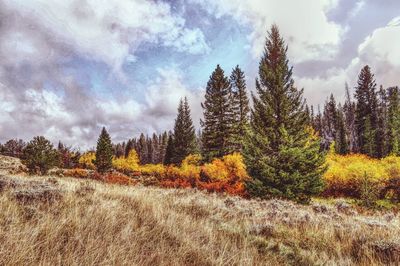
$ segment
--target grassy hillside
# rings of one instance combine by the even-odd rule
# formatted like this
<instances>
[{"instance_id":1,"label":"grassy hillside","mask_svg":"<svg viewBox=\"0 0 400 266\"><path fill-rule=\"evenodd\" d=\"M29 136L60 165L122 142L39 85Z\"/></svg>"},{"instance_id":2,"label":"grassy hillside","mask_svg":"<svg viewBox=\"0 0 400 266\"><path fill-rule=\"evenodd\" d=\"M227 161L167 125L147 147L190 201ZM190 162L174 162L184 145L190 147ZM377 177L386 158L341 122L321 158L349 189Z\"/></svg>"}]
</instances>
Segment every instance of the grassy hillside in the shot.
<instances>
[{"instance_id":1,"label":"grassy hillside","mask_svg":"<svg viewBox=\"0 0 400 266\"><path fill-rule=\"evenodd\" d=\"M327 203L315 202L309 206L303 206L281 200L257 201L206 193L188 189L177 190L137 186L133 187L104 184L100 182L66 178L30 177L3 175L0 179L0 265L111 265L270 265L285 264L300 265L323 264L359 265L396 263L400 258L400 215L391 213L368 213L355 209L343 201Z\"/></svg>"}]
</instances>

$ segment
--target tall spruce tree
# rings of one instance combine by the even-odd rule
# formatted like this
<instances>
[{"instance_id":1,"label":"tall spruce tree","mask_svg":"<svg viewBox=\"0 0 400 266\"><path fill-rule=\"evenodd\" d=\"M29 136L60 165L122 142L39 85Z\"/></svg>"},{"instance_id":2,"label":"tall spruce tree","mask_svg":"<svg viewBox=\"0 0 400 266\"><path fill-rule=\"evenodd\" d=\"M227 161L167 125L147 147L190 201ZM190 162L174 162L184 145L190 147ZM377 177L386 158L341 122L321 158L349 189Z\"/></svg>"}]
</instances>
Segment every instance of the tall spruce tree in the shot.
<instances>
[{"instance_id":1,"label":"tall spruce tree","mask_svg":"<svg viewBox=\"0 0 400 266\"><path fill-rule=\"evenodd\" d=\"M204 111L204 120L201 120L202 132L202 153L204 161L210 161L216 157L221 157L227 154L231 151L230 140L231 140L232 120L230 105L231 85L228 79L224 74L224 72L218 64L207 84L205 98L205 102L201 104Z\"/></svg>"},{"instance_id":2,"label":"tall spruce tree","mask_svg":"<svg viewBox=\"0 0 400 266\"><path fill-rule=\"evenodd\" d=\"M165 155L164 158L164 164L167 165L171 164L173 163L174 149L174 138L172 133L170 132L168 136L168 138Z\"/></svg>"},{"instance_id":3,"label":"tall spruce tree","mask_svg":"<svg viewBox=\"0 0 400 266\"><path fill-rule=\"evenodd\" d=\"M355 114L356 106L354 102L353 102L351 98L350 89L347 83L345 85L345 93L346 97L345 102L343 107L345 122L346 133L348 141L349 151L350 152L356 152L357 150L357 140L355 126Z\"/></svg>"},{"instance_id":4,"label":"tall spruce tree","mask_svg":"<svg viewBox=\"0 0 400 266\"><path fill-rule=\"evenodd\" d=\"M336 124L335 149L336 153L343 155L347 154L349 151L348 143L346 135L346 131L344 115L343 110L340 104L339 105L337 109L337 120Z\"/></svg>"},{"instance_id":5,"label":"tall spruce tree","mask_svg":"<svg viewBox=\"0 0 400 266\"><path fill-rule=\"evenodd\" d=\"M164 164L165 160L165 156L168 143L168 134L165 130L160 137L160 163Z\"/></svg>"},{"instance_id":6,"label":"tall spruce tree","mask_svg":"<svg viewBox=\"0 0 400 266\"><path fill-rule=\"evenodd\" d=\"M377 106L376 83L375 84L374 76L371 71L370 67L367 65L361 69L358 79L357 86L355 91L356 107L355 125L358 143L358 152L366 154L370 156L375 156L376 146L376 137L375 137L377 125L377 111L376 113Z\"/></svg>"},{"instance_id":7,"label":"tall spruce tree","mask_svg":"<svg viewBox=\"0 0 400 266\"><path fill-rule=\"evenodd\" d=\"M185 157L196 152L196 136L195 131L190 112L190 108L186 96L179 104L177 117L175 121L174 130L174 146L173 157L172 162L176 164L180 164Z\"/></svg>"},{"instance_id":8,"label":"tall spruce tree","mask_svg":"<svg viewBox=\"0 0 400 266\"><path fill-rule=\"evenodd\" d=\"M388 145L387 149L389 154L400 155L400 97L400 89L397 87L390 87L387 92L388 110L388 123L387 127L388 135Z\"/></svg>"},{"instance_id":9,"label":"tall spruce tree","mask_svg":"<svg viewBox=\"0 0 400 266\"><path fill-rule=\"evenodd\" d=\"M233 70L230 77L231 89L231 107L233 123L232 124L232 151L242 152L244 137L249 126L249 114L250 112L249 101L247 93L245 77L244 72L237 65Z\"/></svg>"},{"instance_id":10,"label":"tall spruce tree","mask_svg":"<svg viewBox=\"0 0 400 266\"><path fill-rule=\"evenodd\" d=\"M330 145L336 138L336 132L338 119L337 115L338 115L337 111L336 102L334 98L333 94L331 94L329 100L326 101L324 108L323 121L322 119L323 126L322 130L323 134L323 145L324 149L328 150Z\"/></svg>"},{"instance_id":11,"label":"tall spruce tree","mask_svg":"<svg viewBox=\"0 0 400 266\"><path fill-rule=\"evenodd\" d=\"M106 130L104 126L103 128L97 142L97 146L96 150L95 159L94 163L96 167L98 172L103 173L109 171L112 167L113 148L112 145L110 136Z\"/></svg>"},{"instance_id":12,"label":"tall spruce tree","mask_svg":"<svg viewBox=\"0 0 400 266\"><path fill-rule=\"evenodd\" d=\"M379 158L383 158L384 157L388 154L388 149L387 151L388 146L387 143L388 137L387 128L388 130L387 121L387 95L386 90L382 87L384 86L380 86L378 93L377 116L377 125L375 139L376 144L375 156Z\"/></svg>"},{"instance_id":13,"label":"tall spruce tree","mask_svg":"<svg viewBox=\"0 0 400 266\"><path fill-rule=\"evenodd\" d=\"M323 186L321 176L325 170L324 163L324 153L320 152L320 140L313 132L307 121L307 115L305 111L305 102L303 98L303 90L299 90L295 87L292 77L292 68L288 65L287 52L287 47L275 24L270 31L266 43L264 53L259 66L259 78L256 82L257 96L253 96L254 108L252 112L251 131L246 143L244 151L245 158L249 173L254 179L247 184L248 191L253 195L261 197L278 196L302 202L308 202L311 196L319 193Z\"/></svg>"},{"instance_id":14,"label":"tall spruce tree","mask_svg":"<svg viewBox=\"0 0 400 266\"><path fill-rule=\"evenodd\" d=\"M132 140L128 140L128 141L125 148L125 158L127 158L131 150L134 149L134 144Z\"/></svg>"},{"instance_id":15,"label":"tall spruce tree","mask_svg":"<svg viewBox=\"0 0 400 266\"><path fill-rule=\"evenodd\" d=\"M146 136L142 133L141 134L137 143L137 148L136 150L139 156L140 162L140 164L144 165L149 163L149 147Z\"/></svg>"}]
</instances>

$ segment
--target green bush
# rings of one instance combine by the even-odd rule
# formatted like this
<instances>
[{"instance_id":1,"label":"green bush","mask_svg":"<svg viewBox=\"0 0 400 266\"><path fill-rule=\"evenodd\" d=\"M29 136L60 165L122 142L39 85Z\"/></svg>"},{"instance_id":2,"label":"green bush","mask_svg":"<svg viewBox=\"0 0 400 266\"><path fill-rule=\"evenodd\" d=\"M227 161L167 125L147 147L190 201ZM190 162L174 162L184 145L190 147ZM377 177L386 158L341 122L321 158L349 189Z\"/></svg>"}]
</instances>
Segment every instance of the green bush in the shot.
<instances>
[{"instance_id":1,"label":"green bush","mask_svg":"<svg viewBox=\"0 0 400 266\"><path fill-rule=\"evenodd\" d=\"M33 138L27 145L23 152L23 158L22 162L26 165L28 169L31 174L38 174L45 175L51 167L57 166L59 162L58 153L54 148L50 141L42 136L38 136Z\"/></svg>"}]
</instances>

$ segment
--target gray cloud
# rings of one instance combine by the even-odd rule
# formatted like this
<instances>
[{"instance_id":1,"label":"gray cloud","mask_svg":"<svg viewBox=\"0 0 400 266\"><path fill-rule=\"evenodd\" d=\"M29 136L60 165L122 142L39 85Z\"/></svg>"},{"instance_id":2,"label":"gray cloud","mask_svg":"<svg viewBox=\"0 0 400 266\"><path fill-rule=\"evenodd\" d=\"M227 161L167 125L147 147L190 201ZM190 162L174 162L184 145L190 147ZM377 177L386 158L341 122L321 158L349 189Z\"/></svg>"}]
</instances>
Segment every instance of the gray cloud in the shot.
<instances>
[{"instance_id":1,"label":"gray cloud","mask_svg":"<svg viewBox=\"0 0 400 266\"><path fill-rule=\"evenodd\" d=\"M133 1L129 2L123 1L104 2L100 4L86 1L44 1L40 0L30 1L7 1L0 2L0 141L16 137L29 139L35 135L45 135L55 142L60 139L71 145L86 147L94 145L101 126L106 125L116 141L132 137L142 131L158 130L170 128L176 111L171 109L172 105L176 108L179 99L178 95L174 95L167 110L156 111L157 107L152 106L157 100L158 94L153 95L144 103L131 99L117 99L111 96L106 98L99 96L74 76L65 73L65 68L72 57L82 56L90 60L103 62L109 66L110 71L118 76L123 62L127 59L134 57L135 50L144 42L154 42L187 53L204 53L209 49L200 30L186 28L184 19L171 13L169 5L164 3ZM166 78L161 75L161 83L152 84L165 90L163 95L172 98L167 94L180 85L180 96L190 94L177 76L174 84L164 85Z\"/></svg>"}]
</instances>

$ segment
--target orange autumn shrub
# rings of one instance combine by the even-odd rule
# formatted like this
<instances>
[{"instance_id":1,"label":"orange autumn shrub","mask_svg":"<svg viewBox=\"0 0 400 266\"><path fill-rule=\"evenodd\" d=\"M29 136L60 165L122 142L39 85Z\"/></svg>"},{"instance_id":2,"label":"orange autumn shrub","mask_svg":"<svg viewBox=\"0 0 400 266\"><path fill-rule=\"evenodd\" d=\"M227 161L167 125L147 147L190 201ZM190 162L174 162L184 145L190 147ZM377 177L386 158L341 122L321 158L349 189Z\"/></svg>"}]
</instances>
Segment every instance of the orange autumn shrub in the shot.
<instances>
[{"instance_id":1,"label":"orange autumn shrub","mask_svg":"<svg viewBox=\"0 0 400 266\"><path fill-rule=\"evenodd\" d=\"M201 167L201 174L202 180L206 181L210 181L214 182L218 181L225 180L228 178L229 173L224 161L221 159L216 158L218 159L214 159L211 163L208 163Z\"/></svg>"},{"instance_id":2,"label":"orange autumn shrub","mask_svg":"<svg viewBox=\"0 0 400 266\"><path fill-rule=\"evenodd\" d=\"M221 159L215 159L210 163L205 165L201 168L202 174L207 179L214 181L219 181L228 180L233 181L233 180L242 182L247 180L249 177L246 171L246 167L244 163L242 155L239 153L234 153L225 156Z\"/></svg>"},{"instance_id":3,"label":"orange autumn shrub","mask_svg":"<svg viewBox=\"0 0 400 266\"><path fill-rule=\"evenodd\" d=\"M222 192L237 195L246 195L244 182L250 177L247 174L245 165L242 157L238 152L230 155L227 155L220 159L214 159L213 161L202 166L199 165L201 160L200 156L196 155L189 155L182 163L180 167L172 166L166 167L164 175L161 181L160 185L164 187L185 188L189 187L203 189L212 192Z\"/></svg>"},{"instance_id":4,"label":"orange autumn shrub","mask_svg":"<svg viewBox=\"0 0 400 266\"><path fill-rule=\"evenodd\" d=\"M104 182L111 184L126 185L135 185L136 183L133 179L121 173L115 172L111 172L103 175L103 178Z\"/></svg>"},{"instance_id":5,"label":"orange autumn shrub","mask_svg":"<svg viewBox=\"0 0 400 266\"><path fill-rule=\"evenodd\" d=\"M90 174L92 174L87 169L75 168L73 169L68 169L63 172L63 175L66 176L78 178L90 178Z\"/></svg>"},{"instance_id":6,"label":"orange autumn shrub","mask_svg":"<svg viewBox=\"0 0 400 266\"><path fill-rule=\"evenodd\" d=\"M93 162L94 162L95 158L95 153L93 152L85 152L79 159L79 163L82 168L88 169L95 170L96 168Z\"/></svg>"}]
</instances>

